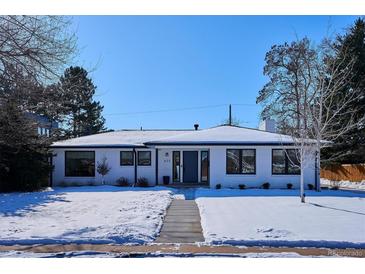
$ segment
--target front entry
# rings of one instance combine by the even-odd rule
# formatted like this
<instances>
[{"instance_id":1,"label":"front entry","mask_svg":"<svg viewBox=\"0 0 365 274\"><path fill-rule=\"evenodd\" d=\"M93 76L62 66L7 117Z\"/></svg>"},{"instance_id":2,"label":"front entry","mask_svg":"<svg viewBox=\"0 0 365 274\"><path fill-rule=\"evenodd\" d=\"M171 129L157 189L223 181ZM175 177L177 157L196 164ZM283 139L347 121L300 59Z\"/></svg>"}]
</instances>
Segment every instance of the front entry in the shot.
<instances>
[{"instance_id":1,"label":"front entry","mask_svg":"<svg viewBox=\"0 0 365 274\"><path fill-rule=\"evenodd\" d=\"M198 152L196 151L183 151L183 182L186 183L197 183L198 181Z\"/></svg>"}]
</instances>

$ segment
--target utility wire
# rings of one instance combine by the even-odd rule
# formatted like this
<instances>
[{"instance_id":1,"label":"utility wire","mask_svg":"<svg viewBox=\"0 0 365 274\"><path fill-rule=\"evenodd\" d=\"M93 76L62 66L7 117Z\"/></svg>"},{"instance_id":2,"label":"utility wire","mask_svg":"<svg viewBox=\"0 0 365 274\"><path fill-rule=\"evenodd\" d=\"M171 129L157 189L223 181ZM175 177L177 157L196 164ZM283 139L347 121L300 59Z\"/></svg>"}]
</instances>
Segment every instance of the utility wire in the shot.
<instances>
[{"instance_id":1,"label":"utility wire","mask_svg":"<svg viewBox=\"0 0 365 274\"><path fill-rule=\"evenodd\" d=\"M168 109L154 110L144 111L130 112L114 113L104 114L105 116L124 115L129 115L148 114L155 113L172 112L181 111L192 110L205 109L212 108L216 108L225 106L225 107L229 106L229 104L218 104L216 105L210 105L191 107L180 108ZM232 104L230 105L236 106L256 106L256 104Z\"/></svg>"}]
</instances>

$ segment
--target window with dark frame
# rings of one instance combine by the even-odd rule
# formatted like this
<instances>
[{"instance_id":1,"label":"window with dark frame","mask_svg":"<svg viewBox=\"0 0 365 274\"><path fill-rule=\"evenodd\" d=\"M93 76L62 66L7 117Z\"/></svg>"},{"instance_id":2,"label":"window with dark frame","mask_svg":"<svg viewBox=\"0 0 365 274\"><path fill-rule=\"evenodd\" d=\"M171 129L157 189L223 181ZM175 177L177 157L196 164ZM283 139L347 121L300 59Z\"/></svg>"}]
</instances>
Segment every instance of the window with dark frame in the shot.
<instances>
[{"instance_id":1,"label":"window with dark frame","mask_svg":"<svg viewBox=\"0 0 365 274\"><path fill-rule=\"evenodd\" d=\"M297 149L273 149L272 152L272 174L275 175L299 175L301 172L300 168L299 155L299 150Z\"/></svg>"},{"instance_id":2,"label":"window with dark frame","mask_svg":"<svg viewBox=\"0 0 365 274\"><path fill-rule=\"evenodd\" d=\"M173 151L173 182L180 182L180 170L181 164L180 155L180 151Z\"/></svg>"},{"instance_id":3,"label":"window with dark frame","mask_svg":"<svg viewBox=\"0 0 365 274\"><path fill-rule=\"evenodd\" d=\"M65 176L68 177L94 177L95 175L95 152L93 151L65 151Z\"/></svg>"},{"instance_id":4,"label":"window with dark frame","mask_svg":"<svg viewBox=\"0 0 365 274\"><path fill-rule=\"evenodd\" d=\"M201 151L201 182L208 182L209 172L209 152L207 151Z\"/></svg>"},{"instance_id":5,"label":"window with dark frame","mask_svg":"<svg viewBox=\"0 0 365 274\"><path fill-rule=\"evenodd\" d=\"M151 164L151 151L138 151L138 165L141 166L150 166Z\"/></svg>"},{"instance_id":6,"label":"window with dark frame","mask_svg":"<svg viewBox=\"0 0 365 274\"><path fill-rule=\"evenodd\" d=\"M120 165L123 166L133 166L134 164L134 155L133 151L121 151L120 154Z\"/></svg>"},{"instance_id":7,"label":"window with dark frame","mask_svg":"<svg viewBox=\"0 0 365 274\"><path fill-rule=\"evenodd\" d=\"M226 173L229 174L256 174L256 150L254 149L227 149L226 154Z\"/></svg>"}]
</instances>

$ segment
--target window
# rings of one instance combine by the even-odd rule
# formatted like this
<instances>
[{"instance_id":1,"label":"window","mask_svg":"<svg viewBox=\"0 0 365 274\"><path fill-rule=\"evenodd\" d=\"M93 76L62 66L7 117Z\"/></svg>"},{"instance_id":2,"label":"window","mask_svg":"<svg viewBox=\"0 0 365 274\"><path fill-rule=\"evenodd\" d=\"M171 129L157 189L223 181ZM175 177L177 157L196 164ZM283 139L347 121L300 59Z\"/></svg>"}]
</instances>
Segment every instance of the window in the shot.
<instances>
[{"instance_id":1,"label":"window","mask_svg":"<svg viewBox=\"0 0 365 274\"><path fill-rule=\"evenodd\" d=\"M256 150L254 149L227 149L226 156L226 173L229 174L256 174Z\"/></svg>"},{"instance_id":2,"label":"window","mask_svg":"<svg viewBox=\"0 0 365 274\"><path fill-rule=\"evenodd\" d=\"M285 175L300 174L299 149L273 149L272 152L272 174L283 174Z\"/></svg>"},{"instance_id":3,"label":"window","mask_svg":"<svg viewBox=\"0 0 365 274\"><path fill-rule=\"evenodd\" d=\"M133 166L134 164L134 155L133 151L121 151L120 154L120 165L123 166Z\"/></svg>"},{"instance_id":4,"label":"window","mask_svg":"<svg viewBox=\"0 0 365 274\"><path fill-rule=\"evenodd\" d=\"M65 154L65 176L74 177L94 177L95 175L95 152L93 151L66 151Z\"/></svg>"},{"instance_id":5,"label":"window","mask_svg":"<svg viewBox=\"0 0 365 274\"><path fill-rule=\"evenodd\" d=\"M151 152L149 151L139 151L138 154L138 165L141 166L150 166L151 164Z\"/></svg>"},{"instance_id":6,"label":"window","mask_svg":"<svg viewBox=\"0 0 365 274\"><path fill-rule=\"evenodd\" d=\"M181 165L180 161L180 151L173 151L173 182L180 182L180 169Z\"/></svg>"},{"instance_id":7,"label":"window","mask_svg":"<svg viewBox=\"0 0 365 274\"><path fill-rule=\"evenodd\" d=\"M209 170L209 152L207 151L201 151L201 182L208 182Z\"/></svg>"}]
</instances>

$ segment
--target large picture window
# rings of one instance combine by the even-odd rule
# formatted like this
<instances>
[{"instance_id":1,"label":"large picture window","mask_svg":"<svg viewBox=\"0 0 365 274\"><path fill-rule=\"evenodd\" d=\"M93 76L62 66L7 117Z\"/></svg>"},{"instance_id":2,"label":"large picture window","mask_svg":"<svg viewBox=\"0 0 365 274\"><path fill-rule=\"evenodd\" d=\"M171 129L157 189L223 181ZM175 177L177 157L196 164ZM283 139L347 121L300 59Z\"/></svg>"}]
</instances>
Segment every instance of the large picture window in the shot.
<instances>
[{"instance_id":1,"label":"large picture window","mask_svg":"<svg viewBox=\"0 0 365 274\"><path fill-rule=\"evenodd\" d=\"M134 164L134 155L133 151L121 151L120 154L120 165L123 166L133 166Z\"/></svg>"},{"instance_id":2,"label":"large picture window","mask_svg":"<svg viewBox=\"0 0 365 274\"><path fill-rule=\"evenodd\" d=\"M227 149L226 154L226 173L229 174L256 174L256 150L254 149Z\"/></svg>"},{"instance_id":3,"label":"large picture window","mask_svg":"<svg viewBox=\"0 0 365 274\"><path fill-rule=\"evenodd\" d=\"M139 151L138 154L138 165L141 166L150 166L151 164L151 152L149 151Z\"/></svg>"},{"instance_id":4,"label":"large picture window","mask_svg":"<svg viewBox=\"0 0 365 274\"><path fill-rule=\"evenodd\" d=\"M95 175L95 152L93 151L66 151L65 154L65 176L72 177L94 177Z\"/></svg>"},{"instance_id":5,"label":"large picture window","mask_svg":"<svg viewBox=\"0 0 365 274\"><path fill-rule=\"evenodd\" d=\"M272 152L272 174L294 175L300 174L299 149L273 149Z\"/></svg>"}]
</instances>

